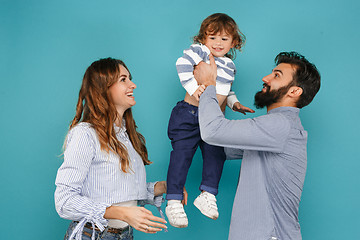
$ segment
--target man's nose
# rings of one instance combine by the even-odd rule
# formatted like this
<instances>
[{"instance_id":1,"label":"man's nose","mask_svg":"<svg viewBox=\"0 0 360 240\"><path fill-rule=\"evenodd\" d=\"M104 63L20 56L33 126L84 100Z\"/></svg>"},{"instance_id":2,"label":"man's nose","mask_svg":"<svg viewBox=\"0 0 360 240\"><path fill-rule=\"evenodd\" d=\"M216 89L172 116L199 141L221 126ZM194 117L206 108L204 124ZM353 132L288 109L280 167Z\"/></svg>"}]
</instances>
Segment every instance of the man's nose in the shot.
<instances>
[{"instance_id":1,"label":"man's nose","mask_svg":"<svg viewBox=\"0 0 360 240\"><path fill-rule=\"evenodd\" d=\"M271 78L271 74L268 75L264 77L263 77L262 81L265 83L269 83Z\"/></svg>"}]
</instances>

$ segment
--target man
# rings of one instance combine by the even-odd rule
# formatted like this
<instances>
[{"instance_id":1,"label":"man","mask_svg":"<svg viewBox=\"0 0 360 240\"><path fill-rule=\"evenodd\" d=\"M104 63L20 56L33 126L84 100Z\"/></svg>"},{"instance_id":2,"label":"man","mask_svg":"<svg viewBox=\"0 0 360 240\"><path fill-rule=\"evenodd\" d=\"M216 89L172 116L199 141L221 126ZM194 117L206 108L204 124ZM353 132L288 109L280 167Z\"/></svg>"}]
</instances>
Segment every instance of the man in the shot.
<instances>
[{"instance_id":1,"label":"man","mask_svg":"<svg viewBox=\"0 0 360 240\"><path fill-rule=\"evenodd\" d=\"M195 77L199 83L207 86L200 99L199 110L199 120L201 135L204 141L210 144L224 147L228 159L237 159L242 158L242 163L238 186L234 201L229 236L229 240L290 240L297 240L302 239L298 219L298 210L306 172L307 158L306 146L307 142L307 133L303 128L299 116L299 110L310 103L320 88L320 74L314 65L310 63L301 55L295 52L282 52L275 59L276 66L271 73L263 78L263 89L255 94L255 105L259 108L267 107L267 114L253 119L235 120L226 120L217 103L215 89L216 65L211 57L211 64L200 63L194 71Z\"/></svg>"}]
</instances>

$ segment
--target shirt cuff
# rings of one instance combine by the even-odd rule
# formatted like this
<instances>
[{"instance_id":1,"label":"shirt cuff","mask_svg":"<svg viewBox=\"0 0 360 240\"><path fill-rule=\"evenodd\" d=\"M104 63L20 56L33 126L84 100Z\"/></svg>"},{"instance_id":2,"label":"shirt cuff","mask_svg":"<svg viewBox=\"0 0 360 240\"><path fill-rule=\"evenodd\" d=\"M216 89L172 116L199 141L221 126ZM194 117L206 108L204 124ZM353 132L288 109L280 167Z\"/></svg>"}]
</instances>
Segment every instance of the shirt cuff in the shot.
<instances>
[{"instance_id":1,"label":"shirt cuff","mask_svg":"<svg viewBox=\"0 0 360 240\"><path fill-rule=\"evenodd\" d=\"M105 213L107 207L112 206L109 204L102 204L98 203L100 204L95 204L91 212L92 214L81 219L74 229L69 239L73 239L73 238L77 239L81 239L81 238L85 224L89 222L90 223L92 224L93 228L98 227L100 231L104 230L108 223L108 221L103 217Z\"/></svg>"},{"instance_id":2,"label":"shirt cuff","mask_svg":"<svg viewBox=\"0 0 360 240\"><path fill-rule=\"evenodd\" d=\"M161 207L162 203L165 201L162 195L158 196L155 196L154 193L154 187L157 182L151 182L147 183L147 199L145 200L141 200L139 201L139 205L143 206L147 204L152 205L157 207Z\"/></svg>"},{"instance_id":3,"label":"shirt cuff","mask_svg":"<svg viewBox=\"0 0 360 240\"><path fill-rule=\"evenodd\" d=\"M153 200L155 196L154 195L154 189L155 185L157 182L157 181L155 182L148 182L147 185L147 200Z\"/></svg>"},{"instance_id":4,"label":"shirt cuff","mask_svg":"<svg viewBox=\"0 0 360 240\"><path fill-rule=\"evenodd\" d=\"M210 85L208 86L207 86L205 90L200 97L201 98L204 94L204 96L207 95L215 97L217 100L216 95L216 86L214 85Z\"/></svg>"},{"instance_id":5,"label":"shirt cuff","mask_svg":"<svg viewBox=\"0 0 360 240\"><path fill-rule=\"evenodd\" d=\"M229 95L227 98L227 106L231 109L233 110L233 106L236 102L240 102L239 101L234 93L233 95Z\"/></svg>"}]
</instances>

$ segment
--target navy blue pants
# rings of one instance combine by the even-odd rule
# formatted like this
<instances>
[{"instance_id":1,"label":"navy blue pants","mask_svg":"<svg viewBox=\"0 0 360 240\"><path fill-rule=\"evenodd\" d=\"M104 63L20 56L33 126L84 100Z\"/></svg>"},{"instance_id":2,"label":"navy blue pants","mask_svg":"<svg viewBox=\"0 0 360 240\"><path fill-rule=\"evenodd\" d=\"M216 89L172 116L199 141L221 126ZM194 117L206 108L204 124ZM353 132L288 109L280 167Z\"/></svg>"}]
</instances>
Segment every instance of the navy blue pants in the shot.
<instances>
[{"instance_id":1,"label":"navy blue pants","mask_svg":"<svg viewBox=\"0 0 360 240\"><path fill-rule=\"evenodd\" d=\"M209 192L215 195L218 193L218 187L222 172L224 163L226 158L223 147L213 146L206 143L201 139L198 118L198 107L189 104L181 100L173 109L170 118L168 128L168 133L173 149L171 153L167 177L167 200L183 200L183 188L185 184L187 175L192 162L193 157L199 145L203 158L203 166L202 181L199 189Z\"/></svg>"}]
</instances>

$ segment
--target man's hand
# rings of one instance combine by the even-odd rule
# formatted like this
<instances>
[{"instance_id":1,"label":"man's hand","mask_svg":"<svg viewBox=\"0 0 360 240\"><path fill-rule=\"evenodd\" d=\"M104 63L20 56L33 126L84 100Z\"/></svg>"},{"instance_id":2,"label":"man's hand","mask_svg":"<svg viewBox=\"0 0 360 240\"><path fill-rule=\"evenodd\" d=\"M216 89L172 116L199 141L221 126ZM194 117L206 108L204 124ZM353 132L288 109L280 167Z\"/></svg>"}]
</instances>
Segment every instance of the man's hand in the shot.
<instances>
[{"instance_id":1,"label":"man's hand","mask_svg":"<svg viewBox=\"0 0 360 240\"><path fill-rule=\"evenodd\" d=\"M239 103L241 102L236 102L233 106L233 110L244 114L245 116L246 114L246 112L252 113L256 112L255 111L249 108L244 106L241 104Z\"/></svg>"},{"instance_id":2,"label":"man's hand","mask_svg":"<svg viewBox=\"0 0 360 240\"><path fill-rule=\"evenodd\" d=\"M199 85L203 85L207 86L212 85L216 85L217 69L217 67L213 56L210 54L209 56L210 64L206 64L205 62L200 62L195 68L193 74L194 72L194 76L197 81Z\"/></svg>"}]
</instances>

